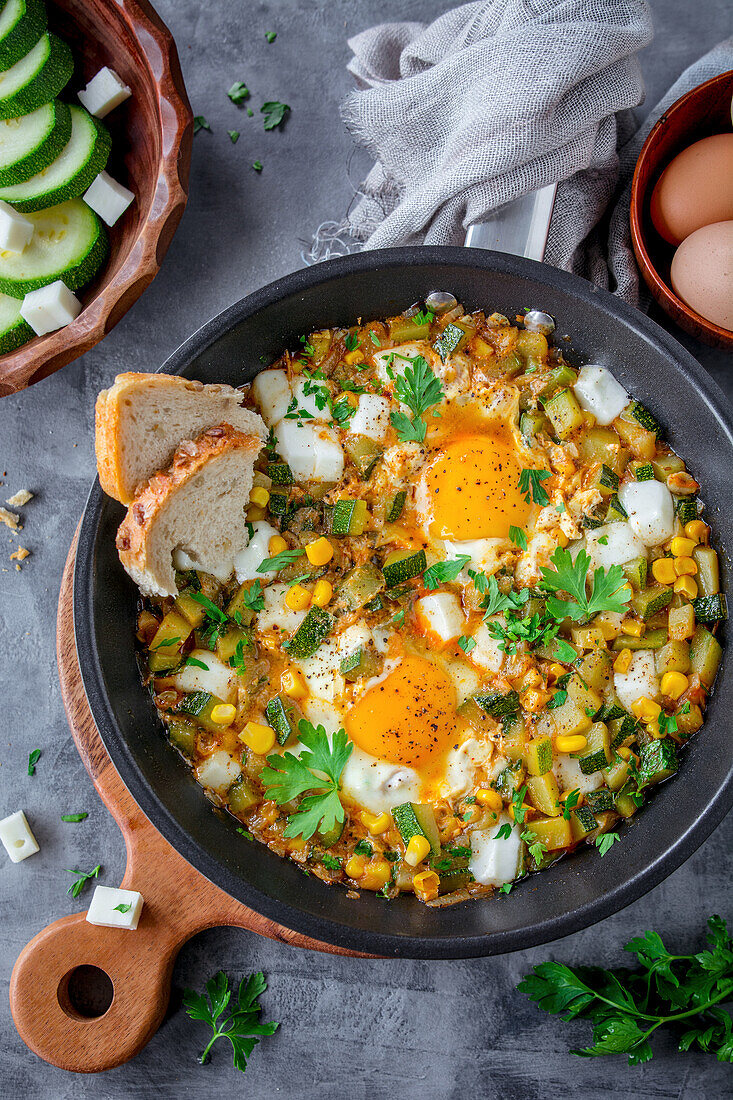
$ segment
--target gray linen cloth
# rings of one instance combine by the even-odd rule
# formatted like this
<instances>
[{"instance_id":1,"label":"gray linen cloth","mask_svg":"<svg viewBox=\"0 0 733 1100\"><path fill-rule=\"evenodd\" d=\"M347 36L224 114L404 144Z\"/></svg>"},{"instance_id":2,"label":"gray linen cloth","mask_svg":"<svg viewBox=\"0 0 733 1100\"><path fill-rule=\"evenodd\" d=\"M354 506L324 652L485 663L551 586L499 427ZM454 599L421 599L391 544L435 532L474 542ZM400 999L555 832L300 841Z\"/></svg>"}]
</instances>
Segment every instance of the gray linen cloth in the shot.
<instances>
[{"instance_id":1,"label":"gray linen cloth","mask_svg":"<svg viewBox=\"0 0 733 1100\"><path fill-rule=\"evenodd\" d=\"M638 132L630 109L643 100L644 88L637 52L652 40L651 16L644 0L478 0L445 13L429 26L414 22L385 24L360 33L348 42L354 56L349 65L358 85L342 106L343 119L356 141L370 151L376 160L342 229L367 248L412 244L463 244L466 228L513 198L560 180L545 260L579 274L635 303L638 299L638 276L628 238L628 195L622 196L603 238L597 227L614 195L628 185L642 141L663 108L694 85L733 65L733 39L687 70Z\"/></svg>"}]
</instances>

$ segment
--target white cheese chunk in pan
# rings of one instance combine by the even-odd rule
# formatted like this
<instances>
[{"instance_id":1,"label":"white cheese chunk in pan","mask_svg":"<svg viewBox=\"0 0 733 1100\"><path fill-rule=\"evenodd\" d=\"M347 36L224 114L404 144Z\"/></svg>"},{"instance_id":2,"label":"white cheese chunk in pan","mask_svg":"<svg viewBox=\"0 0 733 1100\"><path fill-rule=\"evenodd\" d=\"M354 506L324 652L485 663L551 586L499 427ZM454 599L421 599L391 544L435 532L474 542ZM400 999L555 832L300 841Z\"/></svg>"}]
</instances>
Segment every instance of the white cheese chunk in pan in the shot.
<instances>
[{"instance_id":1,"label":"white cheese chunk in pan","mask_svg":"<svg viewBox=\"0 0 733 1100\"><path fill-rule=\"evenodd\" d=\"M308 422L303 423L284 419L275 425L275 434L278 441L278 452L290 468L296 481L339 481L344 469L344 455L335 432L325 425Z\"/></svg>"},{"instance_id":2,"label":"white cheese chunk in pan","mask_svg":"<svg viewBox=\"0 0 733 1100\"><path fill-rule=\"evenodd\" d=\"M253 532L247 546L234 557L234 570L238 581L241 585L245 581L258 579L263 582L274 579L277 574L277 570L268 570L264 573L258 572L259 567L269 556L269 540L280 533L265 520L258 520L252 524Z\"/></svg>"},{"instance_id":3,"label":"white cheese chunk in pan","mask_svg":"<svg viewBox=\"0 0 733 1100\"><path fill-rule=\"evenodd\" d=\"M672 495L666 485L656 480L625 483L619 489L618 497L629 518L629 525L642 542L648 546L657 546L671 538L674 533L674 504Z\"/></svg>"},{"instance_id":4,"label":"white cheese chunk in pan","mask_svg":"<svg viewBox=\"0 0 733 1100\"><path fill-rule=\"evenodd\" d=\"M589 364L581 368L577 381L573 388L577 399L582 408L593 415L599 425L608 425L619 415L630 399L628 393L607 369L595 364Z\"/></svg>"},{"instance_id":5,"label":"white cheese chunk in pan","mask_svg":"<svg viewBox=\"0 0 733 1100\"><path fill-rule=\"evenodd\" d=\"M19 863L33 854L37 853L40 849L23 811L19 810L0 821L0 840L5 848L11 861L15 863Z\"/></svg>"},{"instance_id":6,"label":"white cheese chunk in pan","mask_svg":"<svg viewBox=\"0 0 733 1100\"><path fill-rule=\"evenodd\" d=\"M189 656L206 667L200 668L195 665L187 664L179 671L169 676L160 678L157 684L171 686L180 692L189 693L201 691L207 692L228 703L235 703L237 695L237 674L233 669L223 663L213 652L203 649L193 649Z\"/></svg>"},{"instance_id":7,"label":"white cheese chunk in pan","mask_svg":"<svg viewBox=\"0 0 733 1100\"><path fill-rule=\"evenodd\" d=\"M241 764L223 748L215 751L195 768L198 782L204 786L209 787L218 793L223 794L237 779L241 773Z\"/></svg>"},{"instance_id":8,"label":"white cheese chunk in pan","mask_svg":"<svg viewBox=\"0 0 733 1100\"><path fill-rule=\"evenodd\" d=\"M614 688L620 703L625 709L630 710L632 705L639 699L643 697L655 700L660 696L660 684L656 672L654 650L638 650L633 655L631 663L626 673L614 673Z\"/></svg>"},{"instance_id":9,"label":"white cheese chunk in pan","mask_svg":"<svg viewBox=\"0 0 733 1100\"><path fill-rule=\"evenodd\" d=\"M39 336L66 326L72 322L81 311L81 303L61 279L28 293L24 297L20 313L34 331Z\"/></svg>"},{"instance_id":10,"label":"white cheese chunk in pan","mask_svg":"<svg viewBox=\"0 0 733 1100\"><path fill-rule=\"evenodd\" d=\"M110 111L131 96L131 89L125 84L114 70L106 66L98 71L86 87L78 92L78 98L89 113L100 119L105 117Z\"/></svg>"},{"instance_id":11,"label":"white cheese chunk in pan","mask_svg":"<svg viewBox=\"0 0 733 1100\"><path fill-rule=\"evenodd\" d=\"M366 436L376 441L382 441L385 437L390 425L390 402L385 398L376 394L362 394L359 398L358 405L349 425L349 432Z\"/></svg>"},{"instance_id":12,"label":"white cheese chunk in pan","mask_svg":"<svg viewBox=\"0 0 733 1100\"><path fill-rule=\"evenodd\" d=\"M134 193L110 177L106 171L102 171L95 178L83 196L84 201L109 226L113 226L119 219L135 198Z\"/></svg>"},{"instance_id":13,"label":"white cheese chunk in pan","mask_svg":"<svg viewBox=\"0 0 733 1100\"><path fill-rule=\"evenodd\" d=\"M292 397L286 371L281 369L269 369L260 372L255 378L252 384L252 395L267 426L271 427L285 416Z\"/></svg>"},{"instance_id":14,"label":"white cheese chunk in pan","mask_svg":"<svg viewBox=\"0 0 733 1100\"><path fill-rule=\"evenodd\" d=\"M328 405L327 396L327 389L323 382L311 381L299 376L292 379L292 391L297 403L297 409L309 413L312 418L323 421L331 422L333 418Z\"/></svg>"},{"instance_id":15,"label":"white cheese chunk in pan","mask_svg":"<svg viewBox=\"0 0 733 1100\"><path fill-rule=\"evenodd\" d=\"M15 210L11 205L4 201L0 200L0 250L18 253L23 251L30 242L34 231L33 223Z\"/></svg>"},{"instance_id":16,"label":"white cheese chunk in pan","mask_svg":"<svg viewBox=\"0 0 733 1100\"><path fill-rule=\"evenodd\" d=\"M556 777L561 791L571 791L578 788L583 794L596 789L603 785L603 776L600 770L587 775L582 772L579 760L567 754L559 754L553 766L553 771Z\"/></svg>"},{"instance_id":17,"label":"white cheese chunk in pan","mask_svg":"<svg viewBox=\"0 0 733 1100\"><path fill-rule=\"evenodd\" d=\"M132 930L137 929L143 906L143 898L140 892L96 885L86 917L87 922L96 926Z\"/></svg>"},{"instance_id":18,"label":"white cheese chunk in pan","mask_svg":"<svg viewBox=\"0 0 733 1100\"><path fill-rule=\"evenodd\" d=\"M458 596L448 592L438 591L429 594L416 601L414 609L418 626L425 633L442 645L458 638L463 632L466 622Z\"/></svg>"},{"instance_id":19,"label":"white cheese chunk in pan","mask_svg":"<svg viewBox=\"0 0 733 1100\"><path fill-rule=\"evenodd\" d=\"M283 634L293 635L307 614L306 610L293 610L284 602L290 586L284 583L273 583L265 585L263 591L264 609L257 614L256 622L257 630L262 632L278 628Z\"/></svg>"},{"instance_id":20,"label":"white cheese chunk in pan","mask_svg":"<svg viewBox=\"0 0 733 1100\"><path fill-rule=\"evenodd\" d=\"M492 826L485 830L476 829L470 833L471 849L472 853L469 862L469 868L476 881L485 885L497 887L514 880L519 872L522 843L520 835L521 828L510 821L508 815L502 814ZM510 824L511 830L509 837L496 839L496 834L504 824Z\"/></svg>"},{"instance_id":21,"label":"white cheese chunk in pan","mask_svg":"<svg viewBox=\"0 0 733 1100\"><path fill-rule=\"evenodd\" d=\"M586 533L586 548L591 560L591 569L602 568L607 570L614 565L623 565L637 558L646 557L648 553L646 545L626 522L614 522L595 529Z\"/></svg>"}]
</instances>

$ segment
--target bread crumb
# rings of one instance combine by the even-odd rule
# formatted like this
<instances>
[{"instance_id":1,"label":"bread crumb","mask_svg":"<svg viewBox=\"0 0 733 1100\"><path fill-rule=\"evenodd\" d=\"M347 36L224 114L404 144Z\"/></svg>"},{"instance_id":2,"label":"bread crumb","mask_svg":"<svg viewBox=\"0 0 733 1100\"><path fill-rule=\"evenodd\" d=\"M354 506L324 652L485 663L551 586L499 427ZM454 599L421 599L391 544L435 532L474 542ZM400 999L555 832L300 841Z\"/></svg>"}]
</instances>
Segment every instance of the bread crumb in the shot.
<instances>
[{"instance_id":1,"label":"bread crumb","mask_svg":"<svg viewBox=\"0 0 733 1100\"><path fill-rule=\"evenodd\" d=\"M10 560L23 561L29 556L31 552L27 549L21 546L19 546L15 552L11 553Z\"/></svg>"},{"instance_id":2,"label":"bread crumb","mask_svg":"<svg viewBox=\"0 0 733 1100\"><path fill-rule=\"evenodd\" d=\"M0 522L2 522L13 531L19 530L19 521L20 517L16 514L9 511L0 505Z\"/></svg>"},{"instance_id":3,"label":"bread crumb","mask_svg":"<svg viewBox=\"0 0 733 1100\"><path fill-rule=\"evenodd\" d=\"M21 489L5 502L12 507L21 507L27 504L35 495L26 489Z\"/></svg>"}]
</instances>

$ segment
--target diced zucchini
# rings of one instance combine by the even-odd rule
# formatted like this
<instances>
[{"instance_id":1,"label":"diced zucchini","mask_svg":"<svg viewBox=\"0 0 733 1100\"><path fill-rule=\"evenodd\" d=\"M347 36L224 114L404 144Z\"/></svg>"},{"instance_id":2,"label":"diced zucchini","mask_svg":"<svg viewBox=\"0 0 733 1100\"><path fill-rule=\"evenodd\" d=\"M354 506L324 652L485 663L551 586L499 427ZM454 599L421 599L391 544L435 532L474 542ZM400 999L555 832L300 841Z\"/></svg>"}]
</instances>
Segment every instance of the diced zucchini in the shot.
<instances>
[{"instance_id":1,"label":"diced zucchini","mask_svg":"<svg viewBox=\"0 0 733 1100\"><path fill-rule=\"evenodd\" d=\"M370 651L364 646L359 646L341 661L340 670L346 680L352 682L362 677L369 677L377 675L381 667L381 660L378 654Z\"/></svg>"},{"instance_id":2,"label":"diced zucchini","mask_svg":"<svg viewBox=\"0 0 733 1100\"><path fill-rule=\"evenodd\" d=\"M690 638L694 635L695 627L695 617L694 610L690 603L682 603L681 606L671 606L668 613L668 632L671 639L678 640L685 640Z\"/></svg>"},{"instance_id":3,"label":"diced zucchini","mask_svg":"<svg viewBox=\"0 0 733 1100\"><path fill-rule=\"evenodd\" d=\"M628 452L621 445L621 441L616 431L610 427L595 426L587 431L578 444L581 462L589 466L597 463L604 464L619 476L624 472L628 457Z\"/></svg>"},{"instance_id":4,"label":"diced zucchini","mask_svg":"<svg viewBox=\"0 0 733 1100\"><path fill-rule=\"evenodd\" d=\"M660 648L655 657L656 674L661 678L666 672L675 671L687 674L690 668L690 647L688 641L670 640Z\"/></svg>"},{"instance_id":5,"label":"diced zucchini","mask_svg":"<svg viewBox=\"0 0 733 1100\"><path fill-rule=\"evenodd\" d=\"M321 608L313 606L308 610L307 615L288 642L283 643L283 648L287 648L289 655L297 659L307 658L313 655L331 630L333 623L333 617Z\"/></svg>"},{"instance_id":6,"label":"diced zucchini","mask_svg":"<svg viewBox=\"0 0 733 1100\"><path fill-rule=\"evenodd\" d=\"M400 490L395 494L387 508L385 518L387 522L393 523L397 521L401 515L406 501L407 494L406 490Z\"/></svg>"},{"instance_id":7,"label":"diced zucchini","mask_svg":"<svg viewBox=\"0 0 733 1100\"><path fill-rule=\"evenodd\" d=\"M548 736L534 738L527 743L524 752L524 759L527 770L531 776L542 776L551 769L553 760L552 743Z\"/></svg>"},{"instance_id":8,"label":"diced zucchini","mask_svg":"<svg viewBox=\"0 0 733 1100\"><path fill-rule=\"evenodd\" d=\"M223 705L223 700L205 691L198 691L184 696L177 708L177 712L192 716L197 724L202 726L210 732L219 733L222 728L220 724L212 721L211 713L216 705Z\"/></svg>"},{"instance_id":9,"label":"diced zucchini","mask_svg":"<svg viewBox=\"0 0 733 1100\"><path fill-rule=\"evenodd\" d=\"M169 670L179 665L181 660L181 648L188 638L193 628L187 619L173 609L164 616L150 644L148 660L150 671L156 673Z\"/></svg>"},{"instance_id":10,"label":"diced zucchini","mask_svg":"<svg viewBox=\"0 0 733 1100\"><path fill-rule=\"evenodd\" d=\"M608 722L626 717L626 712L615 699L605 702L594 716L594 720Z\"/></svg>"},{"instance_id":11,"label":"diced zucchini","mask_svg":"<svg viewBox=\"0 0 733 1100\"><path fill-rule=\"evenodd\" d=\"M298 723L303 716L296 704L286 696L278 694L267 703L265 710L268 723L275 732L277 740L280 745L285 745L291 737L297 736L298 728Z\"/></svg>"},{"instance_id":12,"label":"diced zucchini","mask_svg":"<svg viewBox=\"0 0 733 1100\"><path fill-rule=\"evenodd\" d=\"M166 720L167 729L169 738L176 747L187 756L192 756L195 750L197 728L194 722L182 717L171 717Z\"/></svg>"},{"instance_id":13,"label":"diced zucchini","mask_svg":"<svg viewBox=\"0 0 733 1100\"><path fill-rule=\"evenodd\" d=\"M421 836L428 840L431 846L432 856L437 857L440 852L440 837L432 804L418 804L407 802L392 809L391 813L406 847L413 836Z\"/></svg>"},{"instance_id":14,"label":"diced zucchini","mask_svg":"<svg viewBox=\"0 0 733 1100\"><path fill-rule=\"evenodd\" d=\"M594 691L603 694L611 681L612 673L612 666L610 656L606 650L596 650L585 655L577 665L577 672L588 687Z\"/></svg>"},{"instance_id":15,"label":"diced zucchini","mask_svg":"<svg viewBox=\"0 0 733 1100\"><path fill-rule=\"evenodd\" d=\"M698 586L699 596L708 597L718 594L720 590L719 573L719 562L717 552L710 547L696 546L691 554L697 566L697 573L695 577Z\"/></svg>"},{"instance_id":16,"label":"diced zucchini","mask_svg":"<svg viewBox=\"0 0 733 1100\"><path fill-rule=\"evenodd\" d=\"M628 514L620 502L619 497L615 495L610 498L605 520L606 523L623 522L628 519Z\"/></svg>"},{"instance_id":17,"label":"diced zucchini","mask_svg":"<svg viewBox=\"0 0 733 1100\"><path fill-rule=\"evenodd\" d=\"M633 742L637 737L639 730L639 724L630 714L624 714L622 717L613 719L609 721L610 745L611 749L614 750L623 745L627 745Z\"/></svg>"},{"instance_id":18,"label":"diced zucchini","mask_svg":"<svg viewBox=\"0 0 733 1100\"><path fill-rule=\"evenodd\" d=\"M633 816L639 807L632 796L633 788L633 784L628 784L620 790L616 796L614 809L624 818L627 819Z\"/></svg>"},{"instance_id":19,"label":"diced zucchini","mask_svg":"<svg viewBox=\"0 0 733 1100\"><path fill-rule=\"evenodd\" d=\"M681 472L685 470L685 461L675 454L660 454L653 457L652 464L655 476L659 480L665 482L669 476L675 473Z\"/></svg>"},{"instance_id":20,"label":"diced zucchini","mask_svg":"<svg viewBox=\"0 0 733 1100\"><path fill-rule=\"evenodd\" d=\"M387 556L382 567L385 583L391 588L419 575L424 572L427 567L425 551L421 549L417 551L413 550L393 551Z\"/></svg>"},{"instance_id":21,"label":"diced zucchini","mask_svg":"<svg viewBox=\"0 0 733 1100\"><path fill-rule=\"evenodd\" d=\"M368 511L366 501L359 499L343 499L326 508L325 520L328 531L335 536L357 536L362 534L366 526Z\"/></svg>"},{"instance_id":22,"label":"diced zucchini","mask_svg":"<svg viewBox=\"0 0 733 1100\"><path fill-rule=\"evenodd\" d=\"M242 775L232 784L227 793L227 799L230 810L235 814L245 813L261 802L263 796L258 789L246 776Z\"/></svg>"},{"instance_id":23,"label":"diced zucchini","mask_svg":"<svg viewBox=\"0 0 733 1100\"><path fill-rule=\"evenodd\" d=\"M382 448L377 441L365 435L355 434L347 437L344 442L344 449L359 472L360 478L365 481L369 478L383 452Z\"/></svg>"},{"instance_id":24,"label":"diced zucchini","mask_svg":"<svg viewBox=\"0 0 733 1100\"><path fill-rule=\"evenodd\" d=\"M524 716L518 713L505 715L502 719L502 737L503 755L510 761L517 761L523 758L526 741L526 724ZM488 720L486 713L471 700L473 704L483 717L484 721Z\"/></svg>"},{"instance_id":25,"label":"diced zucchini","mask_svg":"<svg viewBox=\"0 0 733 1100\"><path fill-rule=\"evenodd\" d=\"M519 697L517 691L511 691L504 693L497 691L482 691L475 693L473 697L477 704L488 714L495 718L499 718L516 713L519 708Z\"/></svg>"},{"instance_id":26,"label":"diced zucchini","mask_svg":"<svg viewBox=\"0 0 733 1100\"><path fill-rule=\"evenodd\" d=\"M546 416L541 411L528 411L521 414L520 423L520 432L525 439L530 440L541 431L545 431L548 426L548 421Z\"/></svg>"},{"instance_id":27,"label":"diced zucchini","mask_svg":"<svg viewBox=\"0 0 733 1100\"><path fill-rule=\"evenodd\" d=\"M583 734L592 726L592 719L576 703L569 695L564 703L551 711L552 721L556 734L568 735Z\"/></svg>"},{"instance_id":28,"label":"diced zucchini","mask_svg":"<svg viewBox=\"0 0 733 1100\"><path fill-rule=\"evenodd\" d=\"M635 480L640 482L655 479L654 466L649 462L643 462L635 466L633 470Z\"/></svg>"},{"instance_id":29,"label":"diced zucchini","mask_svg":"<svg viewBox=\"0 0 733 1100\"><path fill-rule=\"evenodd\" d=\"M588 530L596 529L604 525L605 521L603 518L585 513L581 518L581 523L584 528Z\"/></svg>"},{"instance_id":30,"label":"diced zucchini","mask_svg":"<svg viewBox=\"0 0 733 1100\"><path fill-rule=\"evenodd\" d=\"M544 404L556 393L560 390L574 385L577 381L577 373L565 363L553 368L549 373L549 381L539 393L539 400ZM520 332L518 343L525 334Z\"/></svg>"},{"instance_id":31,"label":"diced zucchini","mask_svg":"<svg viewBox=\"0 0 733 1100\"><path fill-rule=\"evenodd\" d=\"M612 496L618 491L619 485L619 479L615 472L605 463L595 470L594 475L589 482L589 488L597 489L603 497L607 498Z\"/></svg>"},{"instance_id":32,"label":"diced zucchini","mask_svg":"<svg viewBox=\"0 0 733 1100\"><path fill-rule=\"evenodd\" d=\"M581 841L598 827L598 823L593 813L587 805L574 808L571 812L570 819L571 829L574 841Z\"/></svg>"},{"instance_id":33,"label":"diced zucchini","mask_svg":"<svg viewBox=\"0 0 733 1100\"><path fill-rule=\"evenodd\" d=\"M626 409L613 423L619 436L623 443L642 459L653 459L656 453L656 437L654 433L646 430Z\"/></svg>"},{"instance_id":34,"label":"diced zucchini","mask_svg":"<svg viewBox=\"0 0 733 1100\"><path fill-rule=\"evenodd\" d=\"M607 725L602 722L594 722L586 734L587 746L579 752L571 754L578 758L581 770L584 775L590 775L607 767L611 762L610 735Z\"/></svg>"},{"instance_id":35,"label":"diced zucchini","mask_svg":"<svg viewBox=\"0 0 733 1100\"><path fill-rule=\"evenodd\" d=\"M722 649L719 642L705 627L698 625L690 645L690 664L691 670L699 675L701 683L709 689L714 682L722 657Z\"/></svg>"},{"instance_id":36,"label":"diced zucchini","mask_svg":"<svg viewBox=\"0 0 733 1100\"><path fill-rule=\"evenodd\" d=\"M655 584L649 586L631 598L631 606L638 618L646 622L670 603L673 595L673 588Z\"/></svg>"},{"instance_id":37,"label":"diced zucchini","mask_svg":"<svg viewBox=\"0 0 733 1100\"><path fill-rule=\"evenodd\" d=\"M614 810L614 797L611 791L602 787L592 791L587 792L584 797L586 805L595 815Z\"/></svg>"},{"instance_id":38,"label":"diced zucchini","mask_svg":"<svg viewBox=\"0 0 733 1100\"><path fill-rule=\"evenodd\" d=\"M413 318L405 317L399 317L389 322L389 330L390 338L393 343L399 344L428 339L430 326L428 320L417 324Z\"/></svg>"},{"instance_id":39,"label":"diced zucchini","mask_svg":"<svg viewBox=\"0 0 733 1100\"><path fill-rule=\"evenodd\" d=\"M457 350L466 337L466 333L464 329L453 323L449 323L445 328L438 339L433 346L435 351L439 354L442 361L445 362L450 354Z\"/></svg>"},{"instance_id":40,"label":"diced zucchini","mask_svg":"<svg viewBox=\"0 0 733 1100\"><path fill-rule=\"evenodd\" d=\"M701 708L697 705L690 705L686 712L681 709L676 711L674 716L677 722L677 732L680 737L684 739L689 737L700 729L703 724L703 717Z\"/></svg>"},{"instance_id":41,"label":"diced zucchini","mask_svg":"<svg viewBox=\"0 0 733 1100\"><path fill-rule=\"evenodd\" d=\"M621 635L614 640L611 647L615 652L627 648L633 651L645 649L659 649L667 642L668 636L667 630L660 628L659 629L651 630L639 637L628 635Z\"/></svg>"},{"instance_id":42,"label":"diced zucchini","mask_svg":"<svg viewBox=\"0 0 733 1100\"><path fill-rule=\"evenodd\" d=\"M661 434L661 428L659 424L652 414L639 402L633 402L630 409L631 414L646 430L654 433L658 439Z\"/></svg>"},{"instance_id":43,"label":"diced zucchini","mask_svg":"<svg viewBox=\"0 0 733 1100\"><path fill-rule=\"evenodd\" d=\"M602 769L603 778L607 786L612 790L620 790L624 785L629 777L630 767L630 762L616 755L613 763L607 768Z\"/></svg>"},{"instance_id":44,"label":"diced zucchini","mask_svg":"<svg viewBox=\"0 0 733 1100\"><path fill-rule=\"evenodd\" d=\"M279 517L283 517L287 515L289 507L289 498L285 493L275 492L271 492L268 504L268 509L272 515Z\"/></svg>"},{"instance_id":45,"label":"diced zucchini","mask_svg":"<svg viewBox=\"0 0 733 1100\"><path fill-rule=\"evenodd\" d=\"M585 423L584 414L571 390L563 389L551 397L545 404L545 413L551 422L558 439L565 439L575 430Z\"/></svg>"},{"instance_id":46,"label":"diced zucchini","mask_svg":"<svg viewBox=\"0 0 733 1100\"><path fill-rule=\"evenodd\" d=\"M622 568L626 578L629 582L634 591L638 592L645 588L647 582L648 568L648 560L644 557L639 557L625 564Z\"/></svg>"},{"instance_id":47,"label":"diced zucchini","mask_svg":"<svg viewBox=\"0 0 733 1100\"><path fill-rule=\"evenodd\" d=\"M205 608L195 599L193 594L196 590L191 587L184 590L177 596L174 602L174 608L185 618L186 618L193 628L199 627L203 621L205 614Z\"/></svg>"},{"instance_id":48,"label":"diced zucchini","mask_svg":"<svg viewBox=\"0 0 733 1100\"><path fill-rule=\"evenodd\" d=\"M692 521L697 519L700 511L698 501L690 498L678 497L675 503L675 510L680 522L683 526Z\"/></svg>"},{"instance_id":49,"label":"diced zucchini","mask_svg":"<svg viewBox=\"0 0 733 1100\"><path fill-rule=\"evenodd\" d=\"M566 688L569 698L572 699L581 710L595 714L601 705L602 699L598 691L586 684L581 676L576 671L570 677L566 684Z\"/></svg>"},{"instance_id":50,"label":"diced zucchini","mask_svg":"<svg viewBox=\"0 0 733 1100\"><path fill-rule=\"evenodd\" d=\"M254 582L252 581L245 581L237 590L229 602L226 607L226 614L228 618L233 619L238 615L237 621L249 627L254 617L254 611L247 605L245 601L249 596L249 591Z\"/></svg>"},{"instance_id":51,"label":"diced zucchini","mask_svg":"<svg viewBox=\"0 0 733 1100\"><path fill-rule=\"evenodd\" d=\"M559 794L558 784L553 772L548 770L544 774L527 776L526 782L529 796L534 806L549 817L555 817L560 813Z\"/></svg>"},{"instance_id":52,"label":"diced zucchini","mask_svg":"<svg viewBox=\"0 0 733 1100\"><path fill-rule=\"evenodd\" d=\"M640 748L640 758L639 771L642 782L650 785L663 781L675 773L678 769L678 761L676 747L672 741L666 738L652 741Z\"/></svg>"},{"instance_id":53,"label":"diced zucchini","mask_svg":"<svg viewBox=\"0 0 733 1100\"><path fill-rule=\"evenodd\" d=\"M338 594L344 599L349 610L355 611L363 607L375 598L380 591L384 589L384 576L377 566L369 561L363 565L355 566L344 578Z\"/></svg>"},{"instance_id":54,"label":"diced zucchini","mask_svg":"<svg viewBox=\"0 0 733 1100\"><path fill-rule=\"evenodd\" d=\"M238 649L242 652L247 651L253 652L255 647L252 634L234 625L229 625L224 632L219 634L216 643L215 650L220 659L227 665Z\"/></svg>"},{"instance_id":55,"label":"diced zucchini","mask_svg":"<svg viewBox=\"0 0 733 1100\"><path fill-rule=\"evenodd\" d=\"M552 851L568 847L573 843L573 836L570 821L566 821L561 815L556 817L538 818L532 820L527 827L545 846L548 851Z\"/></svg>"},{"instance_id":56,"label":"diced zucchini","mask_svg":"<svg viewBox=\"0 0 733 1100\"><path fill-rule=\"evenodd\" d=\"M325 830L319 829L313 837L320 847L329 848L336 844L343 832L345 825L345 821L335 822L332 828Z\"/></svg>"},{"instance_id":57,"label":"diced zucchini","mask_svg":"<svg viewBox=\"0 0 733 1100\"><path fill-rule=\"evenodd\" d=\"M547 338L543 333L520 330L517 337L515 352L523 358L528 366L537 368L542 366L547 357L549 349ZM577 374L568 365L562 365L554 368L551 373L560 376L559 385L568 386L577 381Z\"/></svg>"},{"instance_id":58,"label":"diced zucchini","mask_svg":"<svg viewBox=\"0 0 733 1100\"><path fill-rule=\"evenodd\" d=\"M269 462L267 466L267 475L274 484L284 485L288 485L292 484L294 480L292 472L288 464L284 462Z\"/></svg>"},{"instance_id":59,"label":"diced zucchini","mask_svg":"<svg viewBox=\"0 0 733 1100\"><path fill-rule=\"evenodd\" d=\"M523 785L525 774L524 769L520 762L514 762L502 770L497 776L492 785L502 796L503 798L508 800L512 798L513 794Z\"/></svg>"}]
</instances>

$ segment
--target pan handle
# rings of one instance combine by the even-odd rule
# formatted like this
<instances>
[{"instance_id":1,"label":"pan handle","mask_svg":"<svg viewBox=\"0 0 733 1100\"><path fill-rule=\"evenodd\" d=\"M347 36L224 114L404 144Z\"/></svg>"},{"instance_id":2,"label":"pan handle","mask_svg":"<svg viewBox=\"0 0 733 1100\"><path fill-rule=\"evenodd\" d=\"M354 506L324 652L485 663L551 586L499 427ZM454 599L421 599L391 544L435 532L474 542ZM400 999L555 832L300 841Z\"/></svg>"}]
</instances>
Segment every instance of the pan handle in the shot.
<instances>
[{"instance_id":1,"label":"pan handle","mask_svg":"<svg viewBox=\"0 0 733 1100\"><path fill-rule=\"evenodd\" d=\"M483 248L525 257L539 261L543 260L557 188L555 183L523 196L499 208L489 220L469 227L465 241L465 247Z\"/></svg>"}]
</instances>

